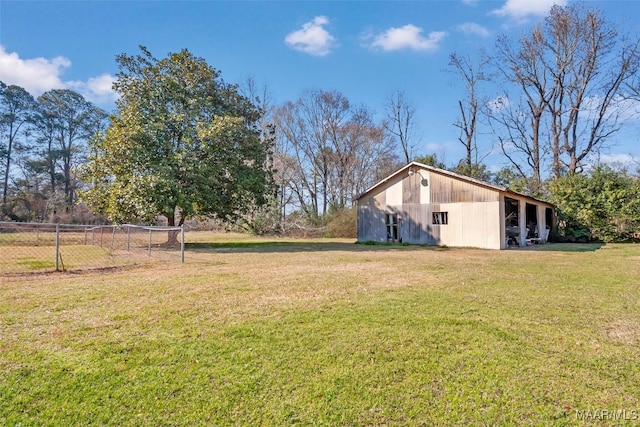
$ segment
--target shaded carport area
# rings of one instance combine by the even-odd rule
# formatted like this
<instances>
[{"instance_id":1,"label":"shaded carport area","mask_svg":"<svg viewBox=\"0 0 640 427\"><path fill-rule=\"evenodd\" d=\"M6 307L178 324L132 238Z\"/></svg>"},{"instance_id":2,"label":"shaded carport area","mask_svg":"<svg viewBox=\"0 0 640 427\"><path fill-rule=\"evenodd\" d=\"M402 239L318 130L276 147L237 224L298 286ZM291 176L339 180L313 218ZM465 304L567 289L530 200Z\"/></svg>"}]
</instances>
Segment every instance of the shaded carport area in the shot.
<instances>
[{"instance_id":1,"label":"shaded carport area","mask_svg":"<svg viewBox=\"0 0 640 427\"><path fill-rule=\"evenodd\" d=\"M548 203L524 196L512 194L504 194L502 198L504 217L501 229L504 248L515 247L523 247L538 244L543 244L549 242L554 225L554 213L553 206Z\"/></svg>"}]
</instances>

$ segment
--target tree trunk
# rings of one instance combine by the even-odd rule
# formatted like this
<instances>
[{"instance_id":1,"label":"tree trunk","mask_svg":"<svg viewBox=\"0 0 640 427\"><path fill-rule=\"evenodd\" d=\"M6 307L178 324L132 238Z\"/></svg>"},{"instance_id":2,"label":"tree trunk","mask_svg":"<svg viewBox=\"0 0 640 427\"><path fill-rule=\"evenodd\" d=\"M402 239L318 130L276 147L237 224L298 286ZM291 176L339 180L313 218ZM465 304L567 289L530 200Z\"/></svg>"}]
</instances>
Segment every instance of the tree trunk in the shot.
<instances>
[{"instance_id":1,"label":"tree trunk","mask_svg":"<svg viewBox=\"0 0 640 427\"><path fill-rule=\"evenodd\" d=\"M180 243L178 240L178 236L181 230L169 230L168 233L166 245L167 248L180 248ZM176 227L176 209L174 208L172 212L168 212L165 214L167 218L167 225L170 227ZM181 226L183 221L181 217L180 224Z\"/></svg>"},{"instance_id":2,"label":"tree trunk","mask_svg":"<svg viewBox=\"0 0 640 427\"><path fill-rule=\"evenodd\" d=\"M9 176L12 148L13 139L12 134L12 126L9 131L9 140L7 153L6 158L6 167L3 186L3 194L2 205L3 211L7 211L7 204L8 182Z\"/></svg>"}]
</instances>

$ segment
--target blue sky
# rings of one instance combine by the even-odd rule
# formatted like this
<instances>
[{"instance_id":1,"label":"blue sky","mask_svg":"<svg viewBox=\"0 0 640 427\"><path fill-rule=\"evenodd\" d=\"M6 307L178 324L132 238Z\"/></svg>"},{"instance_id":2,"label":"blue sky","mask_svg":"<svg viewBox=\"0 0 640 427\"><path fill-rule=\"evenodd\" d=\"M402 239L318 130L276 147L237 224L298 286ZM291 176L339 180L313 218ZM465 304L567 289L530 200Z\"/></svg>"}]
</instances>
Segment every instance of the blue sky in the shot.
<instances>
[{"instance_id":1,"label":"blue sky","mask_svg":"<svg viewBox=\"0 0 640 427\"><path fill-rule=\"evenodd\" d=\"M78 91L98 105L110 111L114 109L111 83L117 71L115 56L120 53L135 54L143 44L158 58L186 48L222 72L224 81L239 83L251 76L259 85L267 85L275 103L294 100L308 89L338 90L354 104L363 104L382 116L384 100L394 91L402 90L417 108L418 154L434 152L450 164L463 156L457 130L451 124L457 120L457 102L465 93L447 70L449 53L473 54L483 47L491 50L498 35L519 36L541 21L553 3L566 4L569 0L509 0L493 1L471 0L427 1L259 1L85 1L1 1L0 5L0 81L22 86L35 95L52 88L70 88ZM605 1L586 2L601 9L607 18L622 27L636 30L640 17L640 1ZM635 137L640 129L640 121L633 120L626 133L621 133L607 154L608 158L628 161L631 155L640 160L640 147ZM481 137L489 150L491 136ZM492 167L498 167L500 159L492 158Z\"/></svg>"}]
</instances>

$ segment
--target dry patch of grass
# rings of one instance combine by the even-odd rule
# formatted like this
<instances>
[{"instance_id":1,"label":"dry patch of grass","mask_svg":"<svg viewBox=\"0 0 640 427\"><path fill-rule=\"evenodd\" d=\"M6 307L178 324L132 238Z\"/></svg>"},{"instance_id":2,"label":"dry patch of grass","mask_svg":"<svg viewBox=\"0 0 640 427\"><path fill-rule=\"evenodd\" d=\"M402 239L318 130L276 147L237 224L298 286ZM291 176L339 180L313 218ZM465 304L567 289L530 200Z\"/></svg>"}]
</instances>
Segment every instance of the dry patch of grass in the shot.
<instances>
[{"instance_id":1,"label":"dry patch of grass","mask_svg":"<svg viewBox=\"0 0 640 427\"><path fill-rule=\"evenodd\" d=\"M613 340L620 343L630 345L636 345L640 344L640 316L635 318L623 319L617 320L606 327L607 335Z\"/></svg>"}]
</instances>

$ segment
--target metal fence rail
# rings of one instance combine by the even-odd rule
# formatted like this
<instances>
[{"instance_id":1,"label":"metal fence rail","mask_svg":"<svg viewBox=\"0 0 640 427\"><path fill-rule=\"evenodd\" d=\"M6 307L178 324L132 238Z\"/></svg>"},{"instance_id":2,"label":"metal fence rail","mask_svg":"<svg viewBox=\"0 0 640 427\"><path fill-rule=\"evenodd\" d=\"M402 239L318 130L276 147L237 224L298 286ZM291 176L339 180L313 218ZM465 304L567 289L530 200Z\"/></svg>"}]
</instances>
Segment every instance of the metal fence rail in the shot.
<instances>
[{"instance_id":1,"label":"metal fence rail","mask_svg":"<svg viewBox=\"0 0 640 427\"><path fill-rule=\"evenodd\" d=\"M169 259L184 262L184 252L185 236L183 227L164 227L125 225L82 225L0 222L0 273L24 273L32 271L61 271L118 266L142 262L146 259L155 258Z\"/></svg>"}]
</instances>

